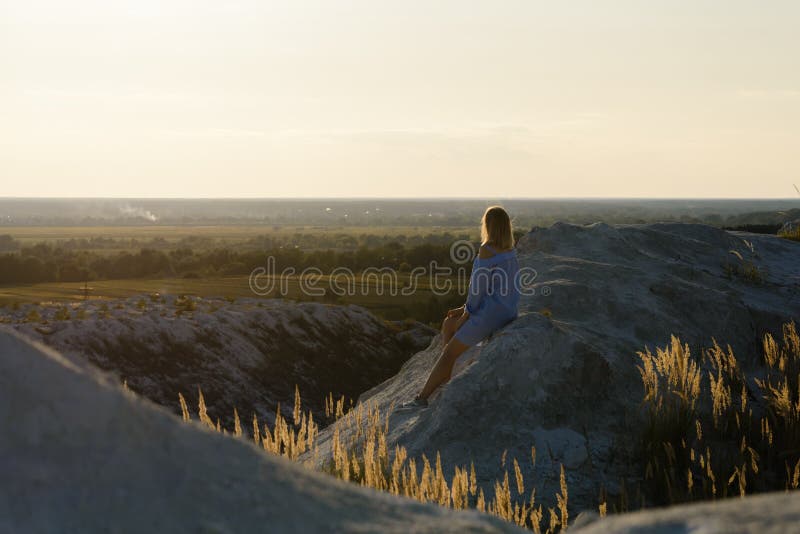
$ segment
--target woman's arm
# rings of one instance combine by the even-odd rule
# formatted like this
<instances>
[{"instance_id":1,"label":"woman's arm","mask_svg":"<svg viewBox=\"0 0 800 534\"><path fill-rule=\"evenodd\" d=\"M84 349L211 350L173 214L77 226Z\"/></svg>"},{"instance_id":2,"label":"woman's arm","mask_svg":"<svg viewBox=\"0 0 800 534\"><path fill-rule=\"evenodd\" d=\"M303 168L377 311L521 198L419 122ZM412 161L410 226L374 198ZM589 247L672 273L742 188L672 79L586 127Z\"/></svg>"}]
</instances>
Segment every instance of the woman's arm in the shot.
<instances>
[{"instance_id":1,"label":"woman's arm","mask_svg":"<svg viewBox=\"0 0 800 534\"><path fill-rule=\"evenodd\" d=\"M464 304L459 307L454 309L449 310L447 313L447 317L456 317L461 316L465 312L466 304Z\"/></svg>"},{"instance_id":2,"label":"woman's arm","mask_svg":"<svg viewBox=\"0 0 800 534\"><path fill-rule=\"evenodd\" d=\"M489 273L485 267L481 267L476 260L471 274L467 300L465 304L465 311L468 313L475 313L480 307L483 299L488 290L488 283ZM495 254L481 246L478 257L482 260L491 257Z\"/></svg>"},{"instance_id":3,"label":"woman's arm","mask_svg":"<svg viewBox=\"0 0 800 534\"><path fill-rule=\"evenodd\" d=\"M480 305L483 298L483 293L481 290L480 285L477 281L475 276L473 276L470 282L467 300L465 304L465 312L468 313L472 312L473 313L480 308Z\"/></svg>"}]
</instances>

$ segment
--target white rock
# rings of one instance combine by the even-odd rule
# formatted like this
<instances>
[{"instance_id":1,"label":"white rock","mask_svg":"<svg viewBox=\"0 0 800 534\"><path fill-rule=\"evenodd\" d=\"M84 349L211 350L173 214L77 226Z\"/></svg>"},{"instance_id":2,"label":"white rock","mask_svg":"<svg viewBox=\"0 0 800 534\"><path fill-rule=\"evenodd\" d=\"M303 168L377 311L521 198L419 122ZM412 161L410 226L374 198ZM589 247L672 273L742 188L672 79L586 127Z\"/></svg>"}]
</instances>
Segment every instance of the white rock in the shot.
<instances>
[{"instance_id":1,"label":"white rock","mask_svg":"<svg viewBox=\"0 0 800 534\"><path fill-rule=\"evenodd\" d=\"M196 406L198 388L202 388L210 414L230 429L234 407L242 415L256 412L262 421L270 421L279 402L285 407L293 405L295 383L299 386L307 409L315 409L319 421L323 414L322 399L332 391L352 397L390 375L412 354L429 343L434 331L420 324L398 333L379 318L359 306L334 306L317 303L298 303L273 299L240 299L233 303L214 298L192 299L197 309L177 316L173 298L166 304L154 302L146 295L106 302L112 317L102 317L99 305L92 301L74 304L71 320L54 320L59 306L27 306L24 310L11 314L11 322L18 330L57 349L80 364L87 360L120 376L136 392L177 412L179 408L177 394L181 392L192 406ZM49 323L47 327L23 321L29 309L37 309ZM349 370L346 379L336 378L336 370ZM78 310L85 310L87 319L74 319ZM144 314L138 305L144 301Z\"/></svg>"},{"instance_id":2,"label":"white rock","mask_svg":"<svg viewBox=\"0 0 800 534\"><path fill-rule=\"evenodd\" d=\"M362 488L313 471L255 448L250 440L237 439L185 423L155 405L123 391L91 368L82 369L52 350L22 338L19 334L2 326L0 338L0 532L120 532L399 532L525 532L508 523L477 512L459 512Z\"/></svg>"},{"instance_id":3,"label":"white rock","mask_svg":"<svg viewBox=\"0 0 800 534\"><path fill-rule=\"evenodd\" d=\"M636 436L642 389L636 351L666 345L674 333L696 350L715 339L731 345L746 369L758 363L752 348L764 331L780 329L782 319L800 318L800 244L773 236L726 232L716 228L695 224L603 225L578 226L560 223L524 236L517 247L521 266L536 269L538 288L549 287L550 295L522 296L520 317L482 346L469 366L459 367L449 383L434 394L430 407L412 414L395 413L390 416L389 449L403 444L412 457L441 455L445 471L474 462L481 486L491 495L494 479L502 480L501 453L519 460L528 483L537 486L536 501L554 507L561 462L568 468L569 503L574 511L594 508L601 487L613 488L622 477L641 477L644 468L626 462L625 449ZM397 375L360 396L385 411L392 405L409 400L420 390L441 350L438 339L406 363ZM764 278L759 284L727 273L726 265L734 261L756 268ZM322 458L334 429L330 427L320 434ZM536 467L529 462L531 445L537 445Z\"/></svg>"},{"instance_id":4,"label":"white rock","mask_svg":"<svg viewBox=\"0 0 800 534\"><path fill-rule=\"evenodd\" d=\"M665 509L650 510L618 515L611 515L606 518L583 522L574 530L570 529L570 533L579 534L717 534L788 534L800 531L800 493L795 491L788 493L772 493L744 498L731 498L718 502L669 507Z\"/></svg>"}]
</instances>

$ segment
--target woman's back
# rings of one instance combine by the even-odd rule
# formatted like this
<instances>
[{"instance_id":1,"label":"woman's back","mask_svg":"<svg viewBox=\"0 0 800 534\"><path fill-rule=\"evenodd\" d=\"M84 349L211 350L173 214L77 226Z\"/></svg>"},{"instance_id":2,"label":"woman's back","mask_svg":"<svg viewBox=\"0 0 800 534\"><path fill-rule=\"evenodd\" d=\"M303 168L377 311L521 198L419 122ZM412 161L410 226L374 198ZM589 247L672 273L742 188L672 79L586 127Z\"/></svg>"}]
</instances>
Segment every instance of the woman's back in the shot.
<instances>
[{"instance_id":1,"label":"woman's back","mask_svg":"<svg viewBox=\"0 0 800 534\"><path fill-rule=\"evenodd\" d=\"M487 243L482 248L481 254L476 257L473 266L467 303L467 310L471 314L497 314L512 318L516 316L520 295L516 279L519 268L515 248L499 252Z\"/></svg>"}]
</instances>

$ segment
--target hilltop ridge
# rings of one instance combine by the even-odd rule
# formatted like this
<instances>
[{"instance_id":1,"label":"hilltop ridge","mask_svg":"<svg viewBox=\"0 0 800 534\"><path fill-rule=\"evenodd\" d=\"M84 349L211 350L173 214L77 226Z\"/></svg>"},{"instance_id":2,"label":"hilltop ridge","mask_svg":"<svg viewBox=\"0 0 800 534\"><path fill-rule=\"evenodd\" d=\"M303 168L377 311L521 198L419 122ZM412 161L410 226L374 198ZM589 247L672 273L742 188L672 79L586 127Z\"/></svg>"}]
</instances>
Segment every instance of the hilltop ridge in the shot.
<instances>
[{"instance_id":1,"label":"hilltop ridge","mask_svg":"<svg viewBox=\"0 0 800 534\"><path fill-rule=\"evenodd\" d=\"M745 370L758 369L759 344L762 334L779 329L783 321L800 318L800 244L772 236L734 233L696 224L609 225L601 223L586 226L559 223L526 234L518 245L520 265L536 269L535 294L522 297L519 318L479 346L469 350L457 361L452 380L435 393L429 408L411 412L393 411L395 406L414 397L442 349L439 337L405 364L397 375L362 394L359 400L390 414L388 446L405 445L410 457L442 455L446 469L475 462L479 483L489 493L495 480L502 477L501 454L519 459L525 479L537 481L537 499L550 504L558 490L560 465L565 466L572 510L596 509L601 489L612 495L619 493L621 479L636 480L644 470L633 455L643 393L636 351L668 345L673 333L694 348L709 347L714 339L730 344ZM330 445L334 427L328 427L318 436L322 452ZM532 445L538 450L536 466L530 460Z\"/></svg>"}]
</instances>

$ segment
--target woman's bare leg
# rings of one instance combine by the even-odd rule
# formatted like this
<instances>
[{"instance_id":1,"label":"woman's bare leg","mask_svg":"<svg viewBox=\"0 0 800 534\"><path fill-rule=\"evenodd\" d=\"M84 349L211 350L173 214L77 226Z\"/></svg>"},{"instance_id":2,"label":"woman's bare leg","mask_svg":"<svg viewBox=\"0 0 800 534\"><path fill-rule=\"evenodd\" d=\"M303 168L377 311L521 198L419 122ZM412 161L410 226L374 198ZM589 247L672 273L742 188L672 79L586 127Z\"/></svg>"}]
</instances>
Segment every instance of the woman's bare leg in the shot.
<instances>
[{"instance_id":1,"label":"woman's bare leg","mask_svg":"<svg viewBox=\"0 0 800 534\"><path fill-rule=\"evenodd\" d=\"M448 316L443 320L441 331L443 343L446 346L449 341L451 340L458 328L458 322L461 316Z\"/></svg>"},{"instance_id":2,"label":"woman's bare leg","mask_svg":"<svg viewBox=\"0 0 800 534\"><path fill-rule=\"evenodd\" d=\"M446 346L461 326L469 317L469 313L466 311L458 315L450 315L446 316L442 324L442 331L441 329L443 344Z\"/></svg>"},{"instance_id":3,"label":"woman's bare leg","mask_svg":"<svg viewBox=\"0 0 800 534\"><path fill-rule=\"evenodd\" d=\"M439 359L432 370L428 379L425 385L418 396L420 398L426 400L438 386L446 382L450 379L454 364L457 359L469 346L453 338L446 345Z\"/></svg>"}]
</instances>

